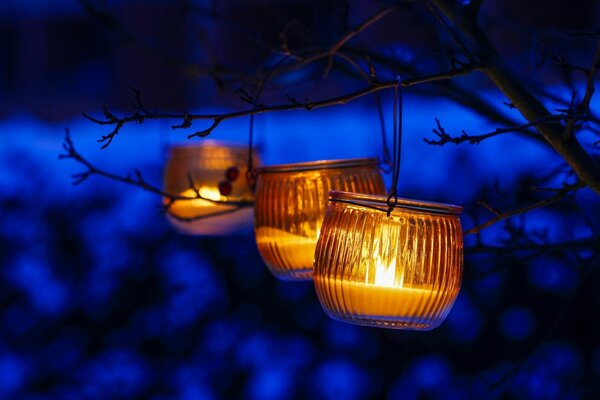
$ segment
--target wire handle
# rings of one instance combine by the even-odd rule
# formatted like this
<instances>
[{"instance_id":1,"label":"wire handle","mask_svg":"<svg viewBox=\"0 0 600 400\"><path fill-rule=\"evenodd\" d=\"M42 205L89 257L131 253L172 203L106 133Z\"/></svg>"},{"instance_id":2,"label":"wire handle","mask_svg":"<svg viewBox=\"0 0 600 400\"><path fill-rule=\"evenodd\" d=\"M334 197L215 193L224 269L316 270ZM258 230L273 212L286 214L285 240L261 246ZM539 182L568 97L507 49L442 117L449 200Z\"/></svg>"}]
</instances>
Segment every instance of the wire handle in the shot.
<instances>
[{"instance_id":1,"label":"wire handle","mask_svg":"<svg viewBox=\"0 0 600 400\"><path fill-rule=\"evenodd\" d=\"M250 115L249 129L248 152L247 160L246 179L249 185L253 190L256 183L257 175L257 171L254 165L253 154L253 145L254 123L254 114Z\"/></svg>"},{"instance_id":2,"label":"wire handle","mask_svg":"<svg viewBox=\"0 0 600 400\"><path fill-rule=\"evenodd\" d=\"M249 131L248 152L246 178L248 183L253 190L258 176L257 170L254 165L253 154L253 144L254 126L255 114L250 114L249 125ZM275 64L268 72L260 83L253 100L253 108L257 108L259 105L258 101L266 84L276 71L290 56L286 55L281 58Z\"/></svg>"},{"instance_id":3,"label":"wire handle","mask_svg":"<svg viewBox=\"0 0 600 400\"><path fill-rule=\"evenodd\" d=\"M392 158L387 144L386 135L385 119L381 99L379 93L375 92L374 96L380 122L381 137L382 145L382 151L381 168L384 173L388 173L392 171Z\"/></svg>"},{"instance_id":4,"label":"wire handle","mask_svg":"<svg viewBox=\"0 0 600 400\"><path fill-rule=\"evenodd\" d=\"M401 80L400 76L397 76L394 88L393 115L393 156L392 181L387 200L388 209L387 213L389 217L393 209L397 204L398 198L398 186L401 160L402 138L402 129L403 115L402 111L403 107Z\"/></svg>"}]
</instances>

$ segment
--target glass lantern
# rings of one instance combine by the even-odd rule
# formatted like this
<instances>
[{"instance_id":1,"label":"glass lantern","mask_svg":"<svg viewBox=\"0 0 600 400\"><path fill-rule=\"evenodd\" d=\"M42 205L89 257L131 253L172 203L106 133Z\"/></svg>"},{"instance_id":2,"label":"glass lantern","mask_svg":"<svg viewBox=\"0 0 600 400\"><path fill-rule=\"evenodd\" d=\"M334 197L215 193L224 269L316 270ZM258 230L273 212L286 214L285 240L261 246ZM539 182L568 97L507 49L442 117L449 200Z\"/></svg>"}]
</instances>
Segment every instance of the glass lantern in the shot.
<instances>
[{"instance_id":1,"label":"glass lantern","mask_svg":"<svg viewBox=\"0 0 600 400\"><path fill-rule=\"evenodd\" d=\"M386 212L388 208L386 196L331 191L331 200L325 216L315 255L314 281L317 294L322 306L328 315L337 320L369 326L399 329L430 330L441 324L451 308L458 294L461 285L463 265L463 238L459 215L462 211L462 207L451 205L404 199L398 200L389 217Z\"/></svg>"},{"instance_id":2,"label":"glass lantern","mask_svg":"<svg viewBox=\"0 0 600 400\"><path fill-rule=\"evenodd\" d=\"M329 190L350 190L378 194L386 193L377 158L354 159L319 161L263 167L258 172L255 205L255 236L259 252L271 272L278 278L284 280L310 280L312 276L314 253L328 201Z\"/></svg>"},{"instance_id":3,"label":"glass lantern","mask_svg":"<svg viewBox=\"0 0 600 400\"><path fill-rule=\"evenodd\" d=\"M246 178L248 150L246 146L211 140L204 140L195 144L171 145L164 175L164 189L167 193L190 198L189 200L175 200L167 213L168 219L177 230L183 233L192 235L223 236L250 229L252 225L252 207L248 206L254 199L253 191ZM193 186L202 198L197 198L196 192L191 186L187 175L191 176ZM228 185L226 193L218 187L224 183ZM239 207L237 203L245 203L245 207ZM253 160L258 160L255 154Z\"/></svg>"}]
</instances>

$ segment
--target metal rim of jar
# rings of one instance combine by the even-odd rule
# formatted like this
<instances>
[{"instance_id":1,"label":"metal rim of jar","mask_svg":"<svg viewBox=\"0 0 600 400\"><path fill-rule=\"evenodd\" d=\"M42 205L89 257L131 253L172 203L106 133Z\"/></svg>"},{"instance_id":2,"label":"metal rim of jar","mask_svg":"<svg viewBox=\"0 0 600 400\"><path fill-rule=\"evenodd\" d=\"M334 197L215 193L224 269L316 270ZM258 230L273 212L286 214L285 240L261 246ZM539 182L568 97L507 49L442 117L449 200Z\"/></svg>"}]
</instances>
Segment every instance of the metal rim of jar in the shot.
<instances>
[{"instance_id":1,"label":"metal rim of jar","mask_svg":"<svg viewBox=\"0 0 600 400\"><path fill-rule=\"evenodd\" d=\"M366 166L372 165L376 167L379 163L379 158L375 157L368 158L358 158L348 159L328 160L324 160L304 162L285 164L274 165L262 167L257 170L258 174L288 172L297 172L317 170L328 169L348 168Z\"/></svg>"},{"instance_id":2,"label":"metal rim of jar","mask_svg":"<svg viewBox=\"0 0 600 400\"><path fill-rule=\"evenodd\" d=\"M366 194L340 191L330 191L329 194L331 201L361 205L371 208L376 208L387 212L388 205L387 200L389 196L383 195ZM455 205L402 198L398 198L396 203L393 209L406 209L438 214L457 215L462 214L463 207Z\"/></svg>"}]
</instances>

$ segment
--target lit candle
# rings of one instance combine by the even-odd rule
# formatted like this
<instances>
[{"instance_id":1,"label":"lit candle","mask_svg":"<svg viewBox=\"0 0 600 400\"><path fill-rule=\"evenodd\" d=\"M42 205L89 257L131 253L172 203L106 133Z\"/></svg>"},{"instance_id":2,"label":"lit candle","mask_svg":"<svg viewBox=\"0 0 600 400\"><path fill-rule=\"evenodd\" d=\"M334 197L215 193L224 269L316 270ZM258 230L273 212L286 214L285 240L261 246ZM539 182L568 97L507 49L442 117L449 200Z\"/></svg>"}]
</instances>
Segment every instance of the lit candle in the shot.
<instances>
[{"instance_id":1,"label":"lit candle","mask_svg":"<svg viewBox=\"0 0 600 400\"><path fill-rule=\"evenodd\" d=\"M395 259L389 266L383 263L380 256L375 256L375 265L372 283L369 283L369 275L367 274L364 282L349 281L341 279L337 280L326 278L328 287L334 291L334 297L347 300L348 310L354 313L376 317L387 317L400 318L412 316L424 305L425 300L434 301L439 294L430 289L422 288L403 287L403 269L397 269ZM365 268L368 273L370 268Z\"/></svg>"},{"instance_id":2,"label":"lit candle","mask_svg":"<svg viewBox=\"0 0 600 400\"><path fill-rule=\"evenodd\" d=\"M365 317L365 319L377 319L395 321L407 320L407 322L416 315L422 316L433 312L432 305L437 303L438 297L446 295L442 292L438 292L432 288L420 288L384 285L318 277L314 283L326 289L333 298L342 299L346 314L352 314Z\"/></svg>"},{"instance_id":3,"label":"lit candle","mask_svg":"<svg viewBox=\"0 0 600 400\"><path fill-rule=\"evenodd\" d=\"M179 194L182 197L188 198L191 200L177 200L171 205L170 212L177 217L184 218L190 218L203 217L234 209L237 207L233 205L218 204L213 201L227 201L226 197L220 195L218 188L203 186L198 189L198 192L202 198L198 198L194 190L188 189Z\"/></svg>"},{"instance_id":4,"label":"lit candle","mask_svg":"<svg viewBox=\"0 0 600 400\"><path fill-rule=\"evenodd\" d=\"M318 233L312 232L311 237L293 234L283 230L266 226L255 228L256 241L259 251L263 254L270 254L278 261L279 265L277 271L281 270L285 274L280 274L283 280L286 274L293 278L308 278L312 277L313 264L316 245L318 238ZM275 274L280 272L273 271ZM286 269L285 266L291 266Z\"/></svg>"},{"instance_id":5,"label":"lit candle","mask_svg":"<svg viewBox=\"0 0 600 400\"><path fill-rule=\"evenodd\" d=\"M246 145L238 145L210 140L204 140L189 144L171 145L164 173L164 192L186 198L177 200L171 204L167 214L168 221L180 232L184 234L207 236L219 236L246 233L252 225L252 204L254 197L253 190L246 179L248 149ZM219 187L228 191L227 196L221 196ZM252 158L258 166L259 159L255 153ZM244 203L245 207L238 207L239 203ZM167 197L164 204L170 204ZM198 188L199 197L194 188Z\"/></svg>"},{"instance_id":6,"label":"lit candle","mask_svg":"<svg viewBox=\"0 0 600 400\"><path fill-rule=\"evenodd\" d=\"M285 280L304 280L311 279L316 245L327 205L328 193L332 188L361 191L365 193L385 193L385 189L379 168L377 159L355 159L320 161L272 166L259 169L256 190L255 217L255 235L259 251L265 263L276 277Z\"/></svg>"},{"instance_id":7,"label":"lit candle","mask_svg":"<svg viewBox=\"0 0 600 400\"><path fill-rule=\"evenodd\" d=\"M229 234L236 231L243 232L243 229L251 226L252 216L253 211L251 207L238 208L236 205L219 204L209 200L222 201L227 201L227 197L220 195L218 188L204 186L199 188L198 192L202 198L197 198L196 194L192 189L188 189L180 193L180 196L189 198L191 200L177 200L172 204L168 215L171 222L177 229L183 233L199 235L220 235ZM193 219L189 221L181 220L187 218Z\"/></svg>"},{"instance_id":8,"label":"lit candle","mask_svg":"<svg viewBox=\"0 0 600 400\"><path fill-rule=\"evenodd\" d=\"M400 329L430 330L440 325L448 313L459 292L462 273L462 232L458 215L462 209L457 206L406 199L398 199L389 217L386 212L387 196L331 191L330 195L332 199L323 222L320 238L315 251L314 279L316 292L325 311L332 317L339 320L364 325Z\"/></svg>"}]
</instances>

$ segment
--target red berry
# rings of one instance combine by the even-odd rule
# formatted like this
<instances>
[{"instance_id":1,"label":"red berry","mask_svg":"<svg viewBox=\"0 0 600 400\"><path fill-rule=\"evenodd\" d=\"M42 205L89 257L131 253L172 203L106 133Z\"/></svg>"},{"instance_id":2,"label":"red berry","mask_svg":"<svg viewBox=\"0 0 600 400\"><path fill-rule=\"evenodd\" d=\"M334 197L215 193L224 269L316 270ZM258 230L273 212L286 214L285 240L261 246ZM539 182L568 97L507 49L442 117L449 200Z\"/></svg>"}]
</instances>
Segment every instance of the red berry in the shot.
<instances>
[{"instance_id":1,"label":"red berry","mask_svg":"<svg viewBox=\"0 0 600 400\"><path fill-rule=\"evenodd\" d=\"M226 181L221 181L223 182L220 182L218 187L219 191L222 196L227 196L231 194L232 190L232 186L230 182Z\"/></svg>"},{"instance_id":2,"label":"red berry","mask_svg":"<svg viewBox=\"0 0 600 400\"><path fill-rule=\"evenodd\" d=\"M238 167L234 166L232 166L227 169L225 173L225 176L228 181L234 181L238 179L239 175L239 171Z\"/></svg>"}]
</instances>

